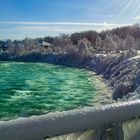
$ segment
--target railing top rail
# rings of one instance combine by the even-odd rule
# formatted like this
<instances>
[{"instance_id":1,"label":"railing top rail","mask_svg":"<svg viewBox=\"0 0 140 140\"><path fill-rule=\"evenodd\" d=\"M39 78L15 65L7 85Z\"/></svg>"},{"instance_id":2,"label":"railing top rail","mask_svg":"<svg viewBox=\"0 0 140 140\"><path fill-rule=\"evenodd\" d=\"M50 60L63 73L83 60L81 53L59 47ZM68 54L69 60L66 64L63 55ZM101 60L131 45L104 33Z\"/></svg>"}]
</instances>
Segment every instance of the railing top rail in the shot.
<instances>
[{"instance_id":1,"label":"railing top rail","mask_svg":"<svg viewBox=\"0 0 140 140\"><path fill-rule=\"evenodd\" d=\"M52 136L65 134L74 132L83 131L83 130L97 128L104 125L112 123L124 122L125 121L133 118L134 117L139 117L140 115L140 100L135 100L137 101L129 101L110 104L98 107L88 107L81 109L77 109L69 111L60 112L45 114L47 115L34 116L26 118L19 118L14 120L6 121L0 121L0 140L41 140L45 137L48 136Z\"/></svg>"}]
</instances>

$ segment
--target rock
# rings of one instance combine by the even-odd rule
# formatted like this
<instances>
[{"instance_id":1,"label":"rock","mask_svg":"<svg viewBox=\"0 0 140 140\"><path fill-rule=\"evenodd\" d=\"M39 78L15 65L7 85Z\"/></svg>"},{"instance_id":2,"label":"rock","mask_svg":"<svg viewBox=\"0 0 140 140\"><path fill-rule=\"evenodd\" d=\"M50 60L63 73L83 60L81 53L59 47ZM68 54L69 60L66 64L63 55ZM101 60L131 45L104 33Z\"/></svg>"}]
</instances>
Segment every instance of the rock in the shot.
<instances>
[{"instance_id":1,"label":"rock","mask_svg":"<svg viewBox=\"0 0 140 140\"><path fill-rule=\"evenodd\" d=\"M128 94L131 90L132 89L131 84L127 83L122 83L118 85L113 94L113 99L116 100L119 98L121 98L126 95L127 95L127 92Z\"/></svg>"},{"instance_id":2,"label":"rock","mask_svg":"<svg viewBox=\"0 0 140 140\"><path fill-rule=\"evenodd\" d=\"M140 84L140 71L139 71L136 76L136 77L133 82L132 84L133 88L134 91Z\"/></svg>"}]
</instances>

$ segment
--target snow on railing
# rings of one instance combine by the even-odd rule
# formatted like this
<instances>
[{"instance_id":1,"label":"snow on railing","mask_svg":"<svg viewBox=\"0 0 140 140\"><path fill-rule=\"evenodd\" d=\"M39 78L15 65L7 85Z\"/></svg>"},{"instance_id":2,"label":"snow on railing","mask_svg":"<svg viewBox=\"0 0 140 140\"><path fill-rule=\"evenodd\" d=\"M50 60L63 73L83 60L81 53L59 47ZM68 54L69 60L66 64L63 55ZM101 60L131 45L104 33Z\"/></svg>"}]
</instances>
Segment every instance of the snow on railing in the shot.
<instances>
[{"instance_id":1,"label":"snow on railing","mask_svg":"<svg viewBox=\"0 0 140 140\"><path fill-rule=\"evenodd\" d=\"M86 130L90 130L92 129L96 130L97 136L96 134L96 139L99 140L97 139L106 140L105 135L109 134L110 133L114 135L114 136L113 140L119 140L123 139L124 135L122 129L123 131L124 126L124 124L122 128L122 123L132 119L136 116L136 118L140 116L140 100L135 100L137 101L129 101L111 104L106 105L98 107L88 107L81 109L76 109L74 110L61 112L51 113L45 115L28 117L29 118L19 118L15 120L5 121L0 121L0 140L40 140L47 139L51 137L72 133L83 132Z\"/></svg>"}]
</instances>

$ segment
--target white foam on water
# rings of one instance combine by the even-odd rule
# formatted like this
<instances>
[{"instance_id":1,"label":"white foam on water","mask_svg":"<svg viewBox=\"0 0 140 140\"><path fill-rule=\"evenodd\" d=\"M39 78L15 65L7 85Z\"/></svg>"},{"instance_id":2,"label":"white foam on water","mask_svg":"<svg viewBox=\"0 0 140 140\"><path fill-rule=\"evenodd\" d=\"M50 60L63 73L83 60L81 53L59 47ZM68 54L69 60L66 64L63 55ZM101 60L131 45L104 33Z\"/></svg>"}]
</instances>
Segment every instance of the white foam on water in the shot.
<instances>
[{"instance_id":1,"label":"white foam on water","mask_svg":"<svg viewBox=\"0 0 140 140\"><path fill-rule=\"evenodd\" d=\"M17 93L23 94L28 93L34 92L30 90L12 90L15 91Z\"/></svg>"},{"instance_id":2,"label":"white foam on water","mask_svg":"<svg viewBox=\"0 0 140 140\"><path fill-rule=\"evenodd\" d=\"M28 99L28 97L30 97L32 92L34 91L26 90L13 90L15 93L15 95L11 96L11 99L14 100L24 99Z\"/></svg>"},{"instance_id":3,"label":"white foam on water","mask_svg":"<svg viewBox=\"0 0 140 140\"><path fill-rule=\"evenodd\" d=\"M99 76L92 72L93 73L93 77L91 77L92 81L94 81L95 86L96 90L96 93L93 94L96 95L93 100L93 102L96 102L97 104L98 105L111 103L112 91L113 90L109 87L108 86L106 82L106 81L103 80L102 77Z\"/></svg>"}]
</instances>

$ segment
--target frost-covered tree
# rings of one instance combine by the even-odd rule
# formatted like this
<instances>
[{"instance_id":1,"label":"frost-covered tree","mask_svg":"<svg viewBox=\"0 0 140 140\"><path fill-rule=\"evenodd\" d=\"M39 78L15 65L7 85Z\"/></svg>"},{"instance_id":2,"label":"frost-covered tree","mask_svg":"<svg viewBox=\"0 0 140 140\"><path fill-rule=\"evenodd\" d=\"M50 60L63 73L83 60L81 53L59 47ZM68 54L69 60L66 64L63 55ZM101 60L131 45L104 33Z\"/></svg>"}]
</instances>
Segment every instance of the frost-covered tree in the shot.
<instances>
[{"instance_id":1,"label":"frost-covered tree","mask_svg":"<svg viewBox=\"0 0 140 140\"><path fill-rule=\"evenodd\" d=\"M128 35L127 36L125 39L126 43L125 49L127 50L130 50L135 48L135 40L132 36Z\"/></svg>"},{"instance_id":2,"label":"frost-covered tree","mask_svg":"<svg viewBox=\"0 0 140 140\"><path fill-rule=\"evenodd\" d=\"M78 45L78 54L81 56L85 56L89 53L88 50L88 43L87 39L84 38L84 39L79 40Z\"/></svg>"},{"instance_id":3,"label":"frost-covered tree","mask_svg":"<svg viewBox=\"0 0 140 140\"><path fill-rule=\"evenodd\" d=\"M120 43L119 50L123 52L124 52L126 45L126 41L122 39L120 39Z\"/></svg>"},{"instance_id":4,"label":"frost-covered tree","mask_svg":"<svg viewBox=\"0 0 140 140\"><path fill-rule=\"evenodd\" d=\"M112 35L106 35L105 40L105 44L104 44L107 52L110 52L116 49L116 43L113 39Z\"/></svg>"},{"instance_id":5,"label":"frost-covered tree","mask_svg":"<svg viewBox=\"0 0 140 140\"><path fill-rule=\"evenodd\" d=\"M72 44L72 42L70 38L68 38L70 37L64 34L61 35L56 37L53 39L53 41L52 46L54 51L58 53L59 52L66 52L71 48L69 48Z\"/></svg>"},{"instance_id":6,"label":"frost-covered tree","mask_svg":"<svg viewBox=\"0 0 140 140\"><path fill-rule=\"evenodd\" d=\"M136 38L136 43L135 41L136 48L135 46L136 50L140 50L140 38Z\"/></svg>"},{"instance_id":7,"label":"frost-covered tree","mask_svg":"<svg viewBox=\"0 0 140 140\"><path fill-rule=\"evenodd\" d=\"M120 51L120 49L122 45L122 40L118 37L120 36L114 35L112 36L114 43L115 41L115 48L113 48L117 51Z\"/></svg>"},{"instance_id":8,"label":"frost-covered tree","mask_svg":"<svg viewBox=\"0 0 140 140\"><path fill-rule=\"evenodd\" d=\"M78 48L79 52L84 53L88 55L90 55L94 53L95 51L92 45L91 46L91 42L86 38L82 38L84 39L79 40L78 44Z\"/></svg>"},{"instance_id":9,"label":"frost-covered tree","mask_svg":"<svg viewBox=\"0 0 140 140\"><path fill-rule=\"evenodd\" d=\"M102 37L97 36L95 44L95 49L97 53L98 51L98 53L102 51L105 51L104 45L104 41L100 38Z\"/></svg>"}]
</instances>

